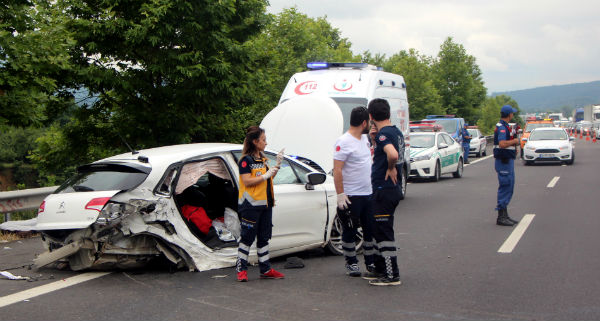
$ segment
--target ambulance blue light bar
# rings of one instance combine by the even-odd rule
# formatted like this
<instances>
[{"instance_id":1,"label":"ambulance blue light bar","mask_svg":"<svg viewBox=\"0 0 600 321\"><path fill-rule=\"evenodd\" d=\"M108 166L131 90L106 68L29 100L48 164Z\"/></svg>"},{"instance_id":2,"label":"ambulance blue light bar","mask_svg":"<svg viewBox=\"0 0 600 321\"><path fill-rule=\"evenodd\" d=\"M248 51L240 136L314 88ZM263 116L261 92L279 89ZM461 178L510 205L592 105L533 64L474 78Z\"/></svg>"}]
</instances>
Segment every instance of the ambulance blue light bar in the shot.
<instances>
[{"instance_id":1,"label":"ambulance blue light bar","mask_svg":"<svg viewBox=\"0 0 600 321\"><path fill-rule=\"evenodd\" d=\"M347 63L325 62L310 62L308 63L307 64L307 68L313 70L326 69L334 67L340 67L353 68L360 69L368 67L368 63Z\"/></svg>"}]
</instances>

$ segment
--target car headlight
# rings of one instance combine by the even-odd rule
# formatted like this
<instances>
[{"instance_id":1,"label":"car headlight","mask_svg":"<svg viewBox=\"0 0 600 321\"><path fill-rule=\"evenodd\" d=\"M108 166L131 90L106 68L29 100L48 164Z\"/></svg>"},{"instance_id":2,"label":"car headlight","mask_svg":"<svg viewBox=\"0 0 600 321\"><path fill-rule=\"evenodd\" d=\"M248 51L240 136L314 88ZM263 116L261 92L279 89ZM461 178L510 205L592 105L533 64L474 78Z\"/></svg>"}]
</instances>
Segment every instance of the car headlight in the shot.
<instances>
[{"instance_id":1,"label":"car headlight","mask_svg":"<svg viewBox=\"0 0 600 321\"><path fill-rule=\"evenodd\" d=\"M530 150L535 150L536 148L532 146L527 146L526 144L525 149Z\"/></svg>"},{"instance_id":2,"label":"car headlight","mask_svg":"<svg viewBox=\"0 0 600 321\"><path fill-rule=\"evenodd\" d=\"M569 146L570 145L565 145L558 148L561 150L568 150Z\"/></svg>"},{"instance_id":3,"label":"car headlight","mask_svg":"<svg viewBox=\"0 0 600 321\"><path fill-rule=\"evenodd\" d=\"M431 158L432 154L433 153L428 153L426 154L417 156L413 158L413 161L417 161L428 160Z\"/></svg>"}]
</instances>

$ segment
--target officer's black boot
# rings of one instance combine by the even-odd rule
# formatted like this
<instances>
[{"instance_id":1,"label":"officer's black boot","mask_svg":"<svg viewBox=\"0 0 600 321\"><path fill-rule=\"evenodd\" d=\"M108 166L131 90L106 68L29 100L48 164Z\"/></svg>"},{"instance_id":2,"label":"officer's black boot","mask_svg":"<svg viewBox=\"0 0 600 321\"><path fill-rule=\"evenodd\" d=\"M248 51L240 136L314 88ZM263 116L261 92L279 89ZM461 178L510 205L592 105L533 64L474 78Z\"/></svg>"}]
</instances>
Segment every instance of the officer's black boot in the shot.
<instances>
[{"instance_id":1,"label":"officer's black boot","mask_svg":"<svg viewBox=\"0 0 600 321\"><path fill-rule=\"evenodd\" d=\"M508 220L515 224L518 224L519 222L520 221L511 218L508 214L507 209L504 209L505 215Z\"/></svg>"},{"instance_id":2,"label":"officer's black boot","mask_svg":"<svg viewBox=\"0 0 600 321\"><path fill-rule=\"evenodd\" d=\"M514 226L514 223L507 218L507 213L506 209L499 209L498 212L497 225L504 226Z\"/></svg>"}]
</instances>

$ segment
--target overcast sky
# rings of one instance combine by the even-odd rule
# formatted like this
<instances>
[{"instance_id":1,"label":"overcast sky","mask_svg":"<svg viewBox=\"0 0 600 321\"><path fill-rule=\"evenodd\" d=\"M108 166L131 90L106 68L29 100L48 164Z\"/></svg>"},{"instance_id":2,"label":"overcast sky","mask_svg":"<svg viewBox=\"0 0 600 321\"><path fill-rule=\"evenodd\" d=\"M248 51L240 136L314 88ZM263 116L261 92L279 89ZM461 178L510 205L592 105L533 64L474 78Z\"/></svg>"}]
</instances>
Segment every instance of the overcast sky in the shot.
<instances>
[{"instance_id":1,"label":"overcast sky","mask_svg":"<svg viewBox=\"0 0 600 321\"><path fill-rule=\"evenodd\" d=\"M360 0L270 0L269 12L278 13L284 8L295 6L302 12L312 17L327 16L327 20L349 40L355 53L360 53L367 49L374 53L383 53L388 56L402 50L414 48L424 55L436 56L440 45L449 36L464 46L469 54L475 56L483 74L488 93L537 87L600 80L600 0L572 0L568 1L546 0L502 0L498 1L476 0L445 1L431 0L378 0L374 1Z\"/></svg>"}]
</instances>

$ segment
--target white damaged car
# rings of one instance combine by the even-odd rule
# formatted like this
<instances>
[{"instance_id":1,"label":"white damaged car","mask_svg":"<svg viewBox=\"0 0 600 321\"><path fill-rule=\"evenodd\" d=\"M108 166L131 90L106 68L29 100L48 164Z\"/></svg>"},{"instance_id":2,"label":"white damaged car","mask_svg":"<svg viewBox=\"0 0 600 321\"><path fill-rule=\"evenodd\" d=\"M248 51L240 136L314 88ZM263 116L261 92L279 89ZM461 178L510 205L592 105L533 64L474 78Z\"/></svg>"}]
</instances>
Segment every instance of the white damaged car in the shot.
<instances>
[{"instance_id":1,"label":"white damaged car","mask_svg":"<svg viewBox=\"0 0 600 321\"><path fill-rule=\"evenodd\" d=\"M178 268L201 271L210 269L234 266L237 255L237 240L239 236L239 220L237 216L238 180L239 176L237 162L241 155L242 145L218 143L204 143L161 147L118 155L79 167L78 172L44 200L38 211L36 230L40 231L47 250L33 261L39 267L55 262L62 262L74 270L105 268L123 268L138 267L156 259L165 259ZM270 148L265 153L273 164L280 146L269 141L300 134L291 126L278 126L284 121L304 122L301 115L311 118L311 124L324 130L307 132L304 127L297 127L304 134L303 145L322 146L314 150L328 150L330 155L298 153L305 146L286 145L286 153L311 157L311 161L298 156L286 156L274 181L275 205L273 212L273 231L269 253L274 257L314 248L325 247L335 254L341 254L341 226L336 216L335 190L332 177L325 174L333 165L331 147L342 130L342 115L334 101L325 102L329 107L319 105L321 99L302 99L277 106L275 116L267 116L264 123ZM185 214L200 209L205 213L210 225L208 233ZM252 247L250 261L257 262L256 249ZM318 113L321 117L311 117Z\"/></svg>"}]
</instances>

